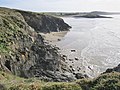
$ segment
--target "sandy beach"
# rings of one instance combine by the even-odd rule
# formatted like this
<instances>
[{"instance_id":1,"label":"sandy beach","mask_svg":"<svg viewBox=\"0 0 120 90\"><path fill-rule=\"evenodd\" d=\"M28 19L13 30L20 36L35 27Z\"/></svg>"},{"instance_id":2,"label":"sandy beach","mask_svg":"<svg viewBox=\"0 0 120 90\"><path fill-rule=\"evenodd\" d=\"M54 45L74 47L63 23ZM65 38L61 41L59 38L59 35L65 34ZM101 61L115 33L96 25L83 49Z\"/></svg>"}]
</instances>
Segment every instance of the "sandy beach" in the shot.
<instances>
[{"instance_id":1,"label":"sandy beach","mask_svg":"<svg viewBox=\"0 0 120 90\"><path fill-rule=\"evenodd\" d=\"M54 42L61 41L61 39L69 32L67 31L61 31L59 32L51 32L46 34L44 33L40 33L38 34L42 35L46 42L52 43L53 45Z\"/></svg>"}]
</instances>

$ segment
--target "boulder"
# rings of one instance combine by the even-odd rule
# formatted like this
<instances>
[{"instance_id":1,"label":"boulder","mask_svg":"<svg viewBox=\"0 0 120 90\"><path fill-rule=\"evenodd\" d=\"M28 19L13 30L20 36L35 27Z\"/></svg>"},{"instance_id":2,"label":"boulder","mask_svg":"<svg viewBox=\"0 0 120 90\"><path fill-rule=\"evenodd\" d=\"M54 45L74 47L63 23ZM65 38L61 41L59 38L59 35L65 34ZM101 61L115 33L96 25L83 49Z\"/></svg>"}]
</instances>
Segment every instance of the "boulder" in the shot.
<instances>
[{"instance_id":1,"label":"boulder","mask_svg":"<svg viewBox=\"0 0 120 90\"><path fill-rule=\"evenodd\" d=\"M75 77L78 79L88 78L89 77L85 74L79 73L75 73Z\"/></svg>"},{"instance_id":2,"label":"boulder","mask_svg":"<svg viewBox=\"0 0 120 90\"><path fill-rule=\"evenodd\" d=\"M108 68L104 73L108 73L115 72L120 72L120 64L116 67L112 68Z\"/></svg>"}]
</instances>

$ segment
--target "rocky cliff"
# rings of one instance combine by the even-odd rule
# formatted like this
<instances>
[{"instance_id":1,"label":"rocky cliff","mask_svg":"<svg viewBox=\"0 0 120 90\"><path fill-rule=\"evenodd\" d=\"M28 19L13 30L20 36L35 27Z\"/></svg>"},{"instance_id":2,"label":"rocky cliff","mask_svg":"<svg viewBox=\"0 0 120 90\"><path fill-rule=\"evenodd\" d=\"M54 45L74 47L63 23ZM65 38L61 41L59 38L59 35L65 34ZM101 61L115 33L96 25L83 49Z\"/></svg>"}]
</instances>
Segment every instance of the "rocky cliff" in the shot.
<instances>
[{"instance_id":1,"label":"rocky cliff","mask_svg":"<svg viewBox=\"0 0 120 90\"><path fill-rule=\"evenodd\" d=\"M69 25L65 23L62 19L47 15L30 12L27 12L18 10L14 10L6 8L0 8L0 70L2 71L11 73L15 75L27 78L32 77L37 77L40 79L42 79L50 81L69 81L74 79L73 74L72 76L71 71L64 62L64 60L58 52L56 47L44 43L44 40L40 34L37 33L40 32L48 33L52 31L58 31L67 30L71 27Z\"/></svg>"},{"instance_id":2,"label":"rocky cliff","mask_svg":"<svg viewBox=\"0 0 120 90\"><path fill-rule=\"evenodd\" d=\"M40 79L50 81L70 81L75 79L75 77L65 63L63 58L59 53L56 47L44 43L44 39L42 37L39 33L36 32L36 29L28 24L23 15L17 10L13 10L5 8L0 8L0 90L120 90L120 65L112 69L108 69L105 73L94 79L93 80L89 79L83 79L73 82L68 82L70 83L64 82L44 82L36 79ZM49 31L52 31L50 27L49 26ZM41 13L40 15L36 14L38 15L37 17L41 16ZM31 78L29 77L38 77L36 78ZM80 79L78 74L77 78L78 77ZM65 24L63 21L61 22ZM39 22L37 25L39 26ZM21 77L25 77L23 78L19 78ZM23 79L25 78L29 78L27 79ZM19 76L21 76L20 77L16 77ZM18 76L13 76L16 75Z\"/></svg>"},{"instance_id":3,"label":"rocky cliff","mask_svg":"<svg viewBox=\"0 0 120 90\"><path fill-rule=\"evenodd\" d=\"M43 32L44 33L53 32L66 31L70 29L68 28L72 28L70 26L63 21L63 19L59 18L44 14L29 12L28 12L17 10L17 11L21 13L21 14L24 18L28 25L35 29L36 32Z\"/></svg>"}]
</instances>

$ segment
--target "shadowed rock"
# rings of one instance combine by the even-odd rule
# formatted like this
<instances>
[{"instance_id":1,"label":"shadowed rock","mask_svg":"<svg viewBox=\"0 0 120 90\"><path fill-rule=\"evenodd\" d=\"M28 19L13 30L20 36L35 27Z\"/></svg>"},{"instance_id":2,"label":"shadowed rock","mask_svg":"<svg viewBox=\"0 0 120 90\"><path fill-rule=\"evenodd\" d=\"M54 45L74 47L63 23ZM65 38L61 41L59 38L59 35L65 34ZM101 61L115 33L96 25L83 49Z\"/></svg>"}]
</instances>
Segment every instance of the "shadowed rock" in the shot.
<instances>
[{"instance_id":1,"label":"shadowed rock","mask_svg":"<svg viewBox=\"0 0 120 90\"><path fill-rule=\"evenodd\" d=\"M104 73L108 73L115 72L120 72L120 64L116 67L112 68L108 68Z\"/></svg>"},{"instance_id":2,"label":"shadowed rock","mask_svg":"<svg viewBox=\"0 0 120 90\"><path fill-rule=\"evenodd\" d=\"M0 54L1 54L0 59L0 70L7 72L9 72L15 75L26 78L36 77L43 80L52 81L70 81L74 79L70 79L73 78L65 74L65 72L68 72L72 74L69 67L65 64L63 57L59 54L58 49L55 47L45 43L43 37L38 33L41 32L48 33L52 31L59 31L66 30L70 28L71 27L62 20L64 19L57 18L52 16L41 14L30 12L22 11L18 10L14 10L6 8L0 8Z\"/></svg>"}]
</instances>

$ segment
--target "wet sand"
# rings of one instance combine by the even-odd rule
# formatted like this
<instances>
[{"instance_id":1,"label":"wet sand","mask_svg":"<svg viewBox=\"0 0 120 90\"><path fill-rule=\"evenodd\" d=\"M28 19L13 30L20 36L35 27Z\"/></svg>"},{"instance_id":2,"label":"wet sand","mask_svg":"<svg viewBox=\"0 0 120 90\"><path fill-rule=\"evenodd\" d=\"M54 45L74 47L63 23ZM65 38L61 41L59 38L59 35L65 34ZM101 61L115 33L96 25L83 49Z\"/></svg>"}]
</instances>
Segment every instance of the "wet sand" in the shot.
<instances>
[{"instance_id":1,"label":"wet sand","mask_svg":"<svg viewBox=\"0 0 120 90\"><path fill-rule=\"evenodd\" d=\"M62 41L60 40L70 31L62 31L58 32L53 32L45 34L43 33L38 33L42 35L45 40L46 41L52 44L54 44L54 42Z\"/></svg>"},{"instance_id":2,"label":"wet sand","mask_svg":"<svg viewBox=\"0 0 120 90\"><path fill-rule=\"evenodd\" d=\"M75 43L71 42L71 44L69 44L64 45L60 46L59 45L58 43L65 40L62 39L66 36L65 35L70 31L63 31L59 32L53 32L45 34L43 33L39 33L42 35L46 42L47 42L60 48L62 50L58 51L63 55L68 56L65 58L65 62L68 66L69 67L76 73L79 73L86 74L86 69L88 69L87 72L89 70L91 72L93 71L89 69L92 67L86 67L86 62L83 61L83 58L80 57L81 52L80 51L82 50L77 50L78 48L73 48L69 47L69 45L71 46L72 43L73 44L77 45L78 42L82 43L83 41L82 42L77 40L75 40ZM81 49L84 47L80 47L79 49ZM80 38L84 40L82 37Z\"/></svg>"}]
</instances>

